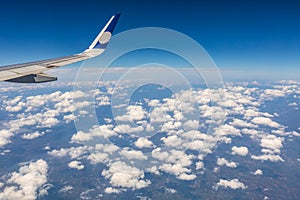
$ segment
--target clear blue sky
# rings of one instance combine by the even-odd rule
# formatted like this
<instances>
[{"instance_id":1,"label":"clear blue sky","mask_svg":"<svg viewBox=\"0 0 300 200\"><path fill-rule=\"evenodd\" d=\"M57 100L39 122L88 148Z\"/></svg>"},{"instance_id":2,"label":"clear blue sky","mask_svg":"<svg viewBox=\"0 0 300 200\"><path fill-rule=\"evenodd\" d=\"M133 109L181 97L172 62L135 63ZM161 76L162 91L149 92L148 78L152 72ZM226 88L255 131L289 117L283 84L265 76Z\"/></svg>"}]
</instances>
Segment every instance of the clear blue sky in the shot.
<instances>
[{"instance_id":1,"label":"clear blue sky","mask_svg":"<svg viewBox=\"0 0 300 200\"><path fill-rule=\"evenodd\" d=\"M155 26L173 29L184 33L198 41L211 55L219 67L236 69L253 68L278 69L283 68L295 69L300 68L300 2L287 0L277 1L257 0L215 1L192 1L188 0L182 1L157 0L153 1L143 0L109 0L103 1L91 0L73 1L37 0L12 0L1 2L0 11L0 65L29 61L77 53L86 48L113 13L121 11L122 15L115 31L119 32L138 27Z\"/></svg>"}]
</instances>

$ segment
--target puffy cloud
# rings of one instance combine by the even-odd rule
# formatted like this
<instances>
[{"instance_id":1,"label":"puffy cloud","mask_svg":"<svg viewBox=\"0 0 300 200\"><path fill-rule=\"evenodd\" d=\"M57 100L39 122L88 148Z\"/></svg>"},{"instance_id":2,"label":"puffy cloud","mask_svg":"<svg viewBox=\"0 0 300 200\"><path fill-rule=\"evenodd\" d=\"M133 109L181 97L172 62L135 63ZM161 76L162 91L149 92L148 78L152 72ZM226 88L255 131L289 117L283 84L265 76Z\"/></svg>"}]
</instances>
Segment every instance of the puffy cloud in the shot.
<instances>
[{"instance_id":1,"label":"puffy cloud","mask_svg":"<svg viewBox=\"0 0 300 200\"><path fill-rule=\"evenodd\" d=\"M50 186L46 184L47 180L48 166L47 162L43 160L37 160L36 162L32 162L27 165L20 167L18 172L14 172L10 174L10 178L7 181L7 185L0 194L0 199L16 199L33 200L38 198L38 197L46 195L48 190Z\"/></svg>"},{"instance_id":2,"label":"puffy cloud","mask_svg":"<svg viewBox=\"0 0 300 200\"><path fill-rule=\"evenodd\" d=\"M263 175L263 171L259 169L256 170L256 171L251 174L255 175Z\"/></svg>"},{"instance_id":3,"label":"puffy cloud","mask_svg":"<svg viewBox=\"0 0 300 200\"><path fill-rule=\"evenodd\" d=\"M105 178L110 180L110 184L115 187L119 187L136 189L140 189L148 186L151 182L151 181L145 179L143 170L141 170L135 167L130 166L123 162L119 161L111 163L108 170L103 170L102 172L102 176L106 177Z\"/></svg>"},{"instance_id":4,"label":"puffy cloud","mask_svg":"<svg viewBox=\"0 0 300 200\"><path fill-rule=\"evenodd\" d=\"M137 138L139 139L134 143L136 147L141 148L148 148L153 147L154 144L151 142L153 141L151 141L145 137L139 137L141 138Z\"/></svg>"},{"instance_id":5,"label":"puffy cloud","mask_svg":"<svg viewBox=\"0 0 300 200\"><path fill-rule=\"evenodd\" d=\"M235 118L230 124L234 126L243 127L252 128L256 128L259 126L257 125L243 121L243 120Z\"/></svg>"},{"instance_id":6,"label":"puffy cloud","mask_svg":"<svg viewBox=\"0 0 300 200\"><path fill-rule=\"evenodd\" d=\"M217 128L215 132L216 135L221 136L230 135L241 136L240 132L241 131L232 126L227 124L226 124L224 125L223 125Z\"/></svg>"},{"instance_id":7,"label":"puffy cloud","mask_svg":"<svg viewBox=\"0 0 300 200\"><path fill-rule=\"evenodd\" d=\"M119 152L120 155L125 157L130 160L147 160L147 156L144 155L142 151L130 150L127 148L125 148Z\"/></svg>"},{"instance_id":8,"label":"puffy cloud","mask_svg":"<svg viewBox=\"0 0 300 200\"><path fill-rule=\"evenodd\" d=\"M95 126L88 131L90 132L84 132L80 131L72 136L71 141L76 143L80 143L90 141L97 137L102 137L107 138L113 136L117 134L114 130L111 130L115 127L112 125L97 125L99 126Z\"/></svg>"},{"instance_id":9,"label":"puffy cloud","mask_svg":"<svg viewBox=\"0 0 300 200\"><path fill-rule=\"evenodd\" d=\"M68 123L72 121L75 121L77 118L75 115L71 114L67 115L66 115L62 118Z\"/></svg>"},{"instance_id":10,"label":"puffy cloud","mask_svg":"<svg viewBox=\"0 0 300 200\"><path fill-rule=\"evenodd\" d=\"M238 180L239 179L234 179L230 180L220 179L218 183L214 186L214 189L218 189L220 187L234 189L234 190L237 189L245 189L248 187L243 183Z\"/></svg>"},{"instance_id":11,"label":"puffy cloud","mask_svg":"<svg viewBox=\"0 0 300 200\"><path fill-rule=\"evenodd\" d=\"M116 115L115 120L122 121L137 121L142 120L145 116L146 112L144 111L142 106L130 105L126 108L127 112L125 115L121 116L117 116Z\"/></svg>"},{"instance_id":12,"label":"puffy cloud","mask_svg":"<svg viewBox=\"0 0 300 200\"><path fill-rule=\"evenodd\" d=\"M121 191L121 190L114 188L110 187L106 187L108 188L105 188L104 192L109 194L114 193L120 193Z\"/></svg>"},{"instance_id":13,"label":"puffy cloud","mask_svg":"<svg viewBox=\"0 0 300 200\"><path fill-rule=\"evenodd\" d=\"M169 193L174 194L178 192L174 189L172 188L166 188L166 191Z\"/></svg>"},{"instance_id":14,"label":"puffy cloud","mask_svg":"<svg viewBox=\"0 0 300 200\"><path fill-rule=\"evenodd\" d=\"M80 164L82 163L78 161L73 161L71 162L67 165L71 168L75 168L74 169L80 170L84 169L84 165Z\"/></svg>"},{"instance_id":15,"label":"puffy cloud","mask_svg":"<svg viewBox=\"0 0 300 200\"><path fill-rule=\"evenodd\" d=\"M172 147L176 147L182 145L183 141L183 140L179 138L179 137L175 135L171 135L171 136L161 138L161 139L165 144L167 146Z\"/></svg>"},{"instance_id":16,"label":"puffy cloud","mask_svg":"<svg viewBox=\"0 0 300 200\"><path fill-rule=\"evenodd\" d=\"M264 155L257 156L253 155L251 157L252 159L257 160L267 161L268 160L272 162L280 162L278 161L284 162L284 161L279 155L267 154L266 154Z\"/></svg>"},{"instance_id":17,"label":"puffy cloud","mask_svg":"<svg viewBox=\"0 0 300 200\"><path fill-rule=\"evenodd\" d=\"M280 153L280 148L282 148L282 143L284 139L284 138L273 136L275 135L266 135L268 136L264 136L261 140L261 147L269 149L275 152L276 153Z\"/></svg>"},{"instance_id":18,"label":"puffy cloud","mask_svg":"<svg viewBox=\"0 0 300 200\"><path fill-rule=\"evenodd\" d=\"M34 131L36 132L25 134L23 134L22 137L24 139L29 140L40 137L40 136L44 135L44 132L39 133L41 132L37 131Z\"/></svg>"},{"instance_id":19,"label":"puffy cloud","mask_svg":"<svg viewBox=\"0 0 300 200\"><path fill-rule=\"evenodd\" d=\"M97 152L96 153L92 153L86 158L93 164L104 163L108 161L108 155L107 153Z\"/></svg>"},{"instance_id":20,"label":"puffy cloud","mask_svg":"<svg viewBox=\"0 0 300 200\"><path fill-rule=\"evenodd\" d=\"M217 165L222 166L224 165L231 168L236 168L237 166L237 164L236 163L232 161L233 162L230 162L224 158L218 158L217 161Z\"/></svg>"},{"instance_id":21,"label":"puffy cloud","mask_svg":"<svg viewBox=\"0 0 300 200\"><path fill-rule=\"evenodd\" d=\"M133 127L128 126L130 125L124 124L120 124L122 125L117 125L114 129L115 132L121 133L125 133L127 134L140 132L144 130L145 129L141 126Z\"/></svg>"},{"instance_id":22,"label":"puffy cloud","mask_svg":"<svg viewBox=\"0 0 300 200\"><path fill-rule=\"evenodd\" d=\"M73 190L73 187L69 185L68 185L66 186L64 186L61 190L60 188L59 192L67 192Z\"/></svg>"},{"instance_id":23,"label":"puffy cloud","mask_svg":"<svg viewBox=\"0 0 300 200\"><path fill-rule=\"evenodd\" d=\"M13 133L12 133L8 130L0 130L0 148L4 147L5 145L11 142L10 139L13 135Z\"/></svg>"},{"instance_id":24,"label":"puffy cloud","mask_svg":"<svg viewBox=\"0 0 300 200\"><path fill-rule=\"evenodd\" d=\"M238 154L236 155L246 156L248 153L248 148L246 147L240 147L234 146L230 149L232 150L232 154L234 155Z\"/></svg>"},{"instance_id":25,"label":"puffy cloud","mask_svg":"<svg viewBox=\"0 0 300 200\"><path fill-rule=\"evenodd\" d=\"M272 121L270 118L264 117L256 117L252 119L251 122L252 122L259 125L268 126L275 128L279 128L281 126L276 122Z\"/></svg>"}]
</instances>

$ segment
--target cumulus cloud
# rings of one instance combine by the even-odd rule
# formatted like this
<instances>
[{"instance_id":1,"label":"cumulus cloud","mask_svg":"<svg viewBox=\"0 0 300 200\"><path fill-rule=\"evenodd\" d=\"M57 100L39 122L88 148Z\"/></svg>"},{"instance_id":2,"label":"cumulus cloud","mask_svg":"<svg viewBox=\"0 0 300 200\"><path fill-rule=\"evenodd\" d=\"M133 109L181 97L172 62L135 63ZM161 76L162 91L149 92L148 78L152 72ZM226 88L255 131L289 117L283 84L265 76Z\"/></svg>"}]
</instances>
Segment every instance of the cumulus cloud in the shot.
<instances>
[{"instance_id":1,"label":"cumulus cloud","mask_svg":"<svg viewBox=\"0 0 300 200\"><path fill-rule=\"evenodd\" d=\"M46 184L47 180L48 169L48 165L46 161L42 160L37 160L36 162L32 162L27 165L20 167L18 172L14 172L9 175L11 177L6 181L6 186L0 194L0 199L12 199L12 200L16 199L33 200L37 198L48 194L47 190L51 186Z\"/></svg>"},{"instance_id":2,"label":"cumulus cloud","mask_svg":"<svg viewBox=\"0 0 300 200\"><path fill-rule=\"evenodd\" d=\"M4 147L6 145L11 142L10 139L11 136L12 138L13 134L13 133L8 130L0 130L0 148Z\"/></svg>"},{"instance_id":3,"label":"cumulus cloud","mask_svg":"<svg viewBox=\"0 0 300 200\"><path fill-rule=\"evenodd\" d=\"M234 127L230 125L226 124L224 125L223 125L217 128L215 132L216 135L220 136L233 135L237 136L241 136L240 131L241 130L234 128L236 127Z\"/></svg>"},{"instance_id":4,"label":"cumulus cloud","mask_svg":"<svg viewBox=\"0 0 300 200\"><path fill-rule=\"evenodd\" d=\"M67 192L73 190L73 187L69 185L64 186L61 190L60 188L59 192Z\"/></svg>"},{"instance_id":5,"label":"cumulus cloud","mask_svg":"<svg viewBox=\"0 0 300 200\"><path fill-rule=\"evenodd\" d=\"M82 162L77 161L73 161L71 162L67 165L71 168L75 168L74 169L80 170L84 169L84 165L82 164L80 163Z\"/></svg>"},{"instance_id":6,"label":"cumulus cloud","mask_svg":"<svg viewBox=\"0 0 300 200\"><path fill-rule=\"evenodd\" d=\"M146 180L144 174L143 170L141 170L135 167L130 166L123 162L119 161L110 164L108 170L103 170L102 172L102 176L103 176L107 179L109 179L111 185L115 187L129 188L136 189L140 189L148 186L151 182L150 180Z\"/></svg>"},{"instance_id":7,"label":"cumulus cloud","mask_svg":"<svg viewBox=\"0 0 300 200\"><path fill-rule=\"evenodd\" d=\"M35 138L37 138L45 134L43 133L45 132L34 131L36 132L25 134L22 135L22 138L27 140L31 140Z\"/></svg>"},{"instance_id":8,"label":"cumulus cloud","mask_svg":"<svg viewBox=\"0 0 300 200\"><path fill-rule=\"evenodd\" d=\"M284 162L284 160L280 157L282 156L270 154L264 154L266 155L255 156L257 155L252 155L251 158L255 160L268 161L268 160L272 162L280 162L278 161Z\"/></svg>"},{"instance_id":9,"label":"cumulus cloud","mask_svg":"<svg viewBox=\"0 0 300 200\"><path fill-rule=\"evenodd\" d=\"M104 192L109 194L114 193L119 193L122 191L119 189L114 188L110 187L106 187L108 188L105 188Z\"/></svg>"},{"instance_id":10,"label":"cumulus cloud","mask_svg":"<svg viewBox=\"0 0 300 200\"><path fill-rule=\"evenodd\" d=\"M272 121L270 118L264 117L256 117L252 119L251 122L252 122L259 125L268 126L275 128L279 128L281 126L276 122Z\"/></svg>"},{"instance_id":11,"label":"cumulus cloud","mask_svg":"<svg viewBox=\"0 0 300 200\"><path fill-rule=\"evenodd\" d=\"M256 171L251 174L255 175L263 175L263 171L259 169L256 170Z\"/></svg>"},{"instance_id":12,"label":"cumulus cloud","mask_svg":"<svg viewBox=\"0 0 300 200\"><path fill-rule=\"evenodd\" d=\"M141 138L137 138L139 139L134 143L136 147L141 148L149 148L153 146L155 144L151 143L153 142L151 141L145 137L139 137Z\"/></svg>"},{"instance_id":13,"label":"cumulus cloud","mask_svg":"<svg viewBox=\"0 0 300 200\"><path fill-rule=\"evenodd\" d=\"M237 164L236 163L232 161L232 162L229 161L224 158L218 158L217 161L217 165L222 166L224 165L231 168L236 168L237 166Z\"/></svg>"},{"instance_id":14,"label":"cumulus cloud","mask_svg":"<svg viewBox=\"0 0 300 200\"><path fill-rule=\"evenodd\" d=\"M120 155L125 157L130 160L147 160L147 156L144 155L142 151L132 150L127 149L129 148L126 148L122 149L119 153Z\"/></svg>"},{"instance_id":15,"label":"cumulus cloud","mask_svg":"<svg viewBox=\"0 0 300 200\"><path fill-rule=\"evenodd\" d=\"M220 179L218 183L212 188L217 189L220 187L234 189L234 190L237 189L245 189L248 187L243 183L238 180L239 179L234 179L230 180Z\"/></svg>"},{"instance_id":16,"label":"cumulus cloud","mask_svg":"<svg viewBox=\"0 0 300 200\"><path fill-rule=\"evenodd\" d=\"M273 135L266 135L268 136L264 136L261 140L261 144L260 142L261 147L269 149L275 152L275 153L279 153L280 152L280 148L284 147L283 146L282 143L284 139L284 138L277 137Z\"/></svg>"},{"instance_id":17,"label":"cumulus cloud","mask_svg":"<svg viewBox=\"0 0 300 200\"><path fill-rule=\"evenodd\" d=\"M240 147L234 146L231 148L232 152L233 155L237 155L246 156L248 153L248 148L246 147Z\"/></svg>"}]
</instances>

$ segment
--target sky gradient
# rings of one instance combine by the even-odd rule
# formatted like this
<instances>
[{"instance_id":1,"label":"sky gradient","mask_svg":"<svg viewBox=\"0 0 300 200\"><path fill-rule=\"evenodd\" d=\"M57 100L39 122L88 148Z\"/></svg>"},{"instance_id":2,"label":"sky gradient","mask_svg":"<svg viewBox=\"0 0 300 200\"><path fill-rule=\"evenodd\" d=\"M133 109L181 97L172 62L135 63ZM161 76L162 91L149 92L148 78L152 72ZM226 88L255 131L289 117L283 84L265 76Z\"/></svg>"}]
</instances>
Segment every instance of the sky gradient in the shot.
<instances>
[{"instance_id":1,"label":"sky gradient","mask_svg":"<svg viewBox=\"0 0 300 200\"><path fill-rule=\"evenodd\" d=\"M152 26L170 28L188 35L200 43L208 52L220 68L237 69L246 69L253 68L271 70L298 70L300 66L300 28L299 24L300 18L300 2L290 0L286 1L215 1L168 1L137 1L133 0L127 1L98 1L94 0L80 1L45 1L31 0L25 1L14 0L1 3L0 12L0 66L4 65L67 55L80 52L86 48L111 16L120 11L122 15L115 31L117 33L134 28Z\"/></svg>"}]
</instances>

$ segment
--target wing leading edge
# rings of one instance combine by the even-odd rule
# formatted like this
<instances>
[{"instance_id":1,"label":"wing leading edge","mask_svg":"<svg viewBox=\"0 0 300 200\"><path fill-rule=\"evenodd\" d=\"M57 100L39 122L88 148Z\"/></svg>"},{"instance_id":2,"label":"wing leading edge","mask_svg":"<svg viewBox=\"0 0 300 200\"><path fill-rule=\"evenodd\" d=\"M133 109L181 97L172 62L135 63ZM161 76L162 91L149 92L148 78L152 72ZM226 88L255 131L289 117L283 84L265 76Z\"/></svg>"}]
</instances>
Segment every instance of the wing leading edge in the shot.
<instances>
[{"instance_id":1,"label":"wing leading edge","mask_svg":"<svg viewBox=\"0 0 300 200\"><path fill-rule=\"evenodd\" d=\"M73 55L64 57L45 60L26 63L14 65L4 66L0 67L0 81L16 82L21 83L37 83L53 81L57 80L57 78L47 74L44 74L43 72L51 69L61 67L70 64L88 59L102 54L105 50L109 42L112 35L114 29L120 17L120 13L112 16L110 19L95 39L89 47L84 51L78 54Z\"/></svg>"}]
</instances>

